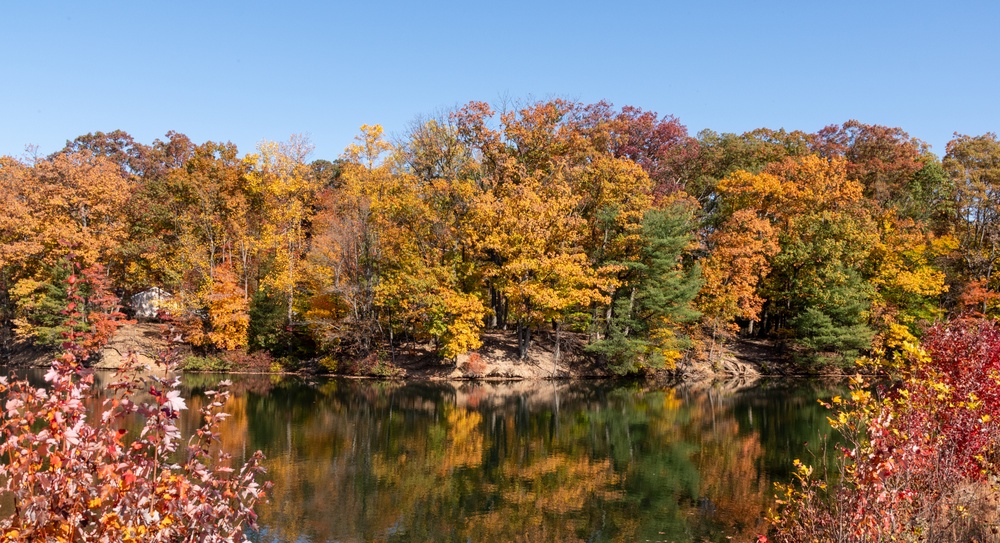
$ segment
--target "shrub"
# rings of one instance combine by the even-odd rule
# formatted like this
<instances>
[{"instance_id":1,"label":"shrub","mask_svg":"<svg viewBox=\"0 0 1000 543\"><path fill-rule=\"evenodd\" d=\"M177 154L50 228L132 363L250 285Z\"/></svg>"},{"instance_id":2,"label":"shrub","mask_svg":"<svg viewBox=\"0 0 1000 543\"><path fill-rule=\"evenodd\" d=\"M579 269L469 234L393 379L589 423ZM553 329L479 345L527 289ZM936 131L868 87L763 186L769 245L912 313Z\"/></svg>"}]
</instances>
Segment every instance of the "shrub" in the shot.
<instances>
[{"instance_id":1,"label":"shrub","mask_svg":"<svg viewBox=\"0 0 1000 543\"><path fill-rule=\"evenodd\" d=\"M377 377L391 379L396 379L403 378L405 374L404 370L387 361L382 360L378 360L370 372L370 375Z\"/></svg>"},{"instance_id":2,"label":"shrub","mask_svg":"<svg viewBox=\"0 0 1000 543\"><path fill-rule=\"evenodd\" d=\"M464 374L471 377L480 377L484 375L487 368L487 364L486 362L479 353L474 352L469 354L467 359L463 365L462 369Z\"/></svg>"},{"instance_id":3,"label":"shrub","mask_svg":"<svg viewBox=\"0 0 1000 543\"><path fill-rule=\"evenodd\" d=\"M335 356L327 355L322 357L318 360L318 364L325 372L332 373L336 373L339 368L339 361Z\"/></svg>"},{"instance_id":4,"label":"shrub","mask_svg":"<svg viewBox=\"0 0 1000 543\"><path fill-rule=\"evenodd\" d=\"M372 353L367 356L359 358L352 358L344 360L338 364L338 369L340 373L344 375L361 376L368 376L393 379L402 377L406 374L402 369L383 359L377 353Z\"/></svg>"},{"instance_id":5,"label":"shrub","mask_svg":"<svg viewBox=\"0 0 1000 543\"><path fill-rule=\"evenodd\" d=\"M274 358L267 352L262 351L252 352L248 352L244 350L222 352L221 357L222 361L228 365L230 371L257 373L269 373L276 362Z\"/></svg>"},{"instance_id":6,"label":"shrub","mask_svg":"<svg viewBox=\"0 0 1000 543\"><path fill-rule=\"evenodd\" d=\"M184 446L177 424L179 412L187 407L180 395L178 379L140 378L134 355L113 380L98 420L88 420L86 402L94 397L93 376L80 363L93 351L93 331L67 332L64 345L68 351L55 361L45 376L48 387L39 389L22 380L11 382L0 378L0 391L4 399L0 432L0 456L6 460L0 467L0 494L13 505L11 514L0 520L0 533L5 541L196 541L215 542L244 540L243 529L255 526L254 505L265 493L257 482L262 456L258 451L238 471L230 466L230 456L217 448L219 423L227 416L219 411L228 396L226 381L218 391L207 392L212 401L201 412L205 422ZM137 415L145 420L139 435L129 435L126 427ZM70 331L80 314L71 307L65 314ZM141 402L135 400L140 389L152 400Z\"/></svg>"},{"instance_id":7,"label":"shrub","mask_svg":"<svg viewBox=\"0 0 1000 543\"><path fill-rule=\"evenodd\" d=\"M177 368L183 371L208 372L229 372L233 367L231 363L223 358L212 356L187 356Z\"/></svg>"},{"instance_id":8,"label":"shrub","mask_svg":"<svg viewBox=\"0 0 1000 543\"><path fill-rule=\"evenodd\" d=\"M770 516L776 541L966 541L992 539L998 525L997 510L988 504L995 496L996 464L1000 435L1000 329L996 321L961 319L929 329L922 348L911 341L896 344L894 353L882 353L882 364L901 369L891 385L876 388L856 378L849 399L834 398L830 407L837 410L830 423L844 436L836 485L812 477L812 469L796 461L796 481L779 487L778 511Z\"/></svg>"}]
</instances>

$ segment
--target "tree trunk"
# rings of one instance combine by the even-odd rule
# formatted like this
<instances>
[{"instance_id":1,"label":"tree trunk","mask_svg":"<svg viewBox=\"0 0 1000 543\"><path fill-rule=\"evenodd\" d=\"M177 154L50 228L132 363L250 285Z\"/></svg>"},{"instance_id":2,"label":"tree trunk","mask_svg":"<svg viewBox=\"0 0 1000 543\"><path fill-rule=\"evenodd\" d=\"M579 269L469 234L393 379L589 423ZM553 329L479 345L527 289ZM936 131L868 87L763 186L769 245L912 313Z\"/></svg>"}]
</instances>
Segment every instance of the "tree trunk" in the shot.
<instances>
[{"instance_id":1,"label":"tree trunk","mask_svg":"<svg viewBox=\"0 0 1000 543\"><path fill-rule=\"evenodd\" d=\"M530 327L519 320L517 324L518 350L519 360L523 360L526 358L530 342L531 331Z\"/></svg>"},{"instance_id":2,"label":"tree trunk","mask_svg":"<svg viewBox=\"0 0 1000 543\"><path fill-rule=\"evenodd\" d=\"M632 314L634 309L634 305L636 293L636 289L634 286L631 290L628 312L628 314L626 322L630 323L632 318ZM626 325L624 332L624 336L628 337L630 333L630 325Z\"/></svg>"},{"instance_id":3,"label":"tree trunk","mask_svg":"<svg viewBox=\"0 0 1000 543\"><path fill-rule=\"evenodd\" d=\"M613 297L611 301L606 310L605 317L605 335L607 336L610 332L612 324L613 312L613 307L615 301ZM597 338L600 339L600 336Z\"/></svg>"},{"instance_id":4,"label":"tree trunk","mask_svg":"<svg viewBox=\"0 0 1000 543\"><path fill-rule=\"evenodd\" d=\"M289 246L288 280L289 282L288 298L287 319L288 324L291 325L293 316L294 290L295 290L295 270L294 272L295 258L294 243L290 241Z\"/></svg>"},{"instance_id":5,"label":"tree trunk","mask_svg":"<svg viewBox=\"0 0 1000 543\"><path fill-rule=\"evenodd\" d=\"M592 344L600 339L599 332L599 306L595 304L592 311L592 319L591 330L589 335L589 339Z\"/></svg>"},{"instance_id":6,"label":"tree trunk","mask_svg":"<svg viewBox=\"0 0 1000 543\"><path fill-rule=\"evenodd\" d=\"M249 275L248 265L249 257L249 250L245 239L240 239L240 252L242 268L244 295L245 300L249 298L249 285L248 287Z\"/></svg>"},{"instance_id":7,"label":"tree trunk","mask_svg":"<svg viewBox=\"0 0 1000 543\"><path fill-rule=\"evenodd\" d=\"M500 319L498 325L501 329L507 330L508 322L508 315L509 311L508 302L506 298L501 293L499 296L499 302L501 310L500 313Z\"/></svg>"},{"instance_id":8,"label":"tree trunk","mask_svg":"<svg viewBox=\"0 0 1000 543\"><path fill-rule=\"evenodd\" d=\"M209 264L209 275L210 279L214 279L215 256L216 252L216 248L214 236L209 235L208 239L209 243L209 251L210 255Z\"/></svg>"},{"instance_id":9,"label":"tree trunk","mask_svg":"<svg viewBox=\"0 0 1000 543\"><path fill-rule=\"evenodd\" d=\"M717 342L718 324L718 319L714 319L712 326L712 339L711 343L708 357L710 365L715 366L714 360Z\"/></svg>"},{"instance_id":10,"label":"tree trunk","mask_svg":"<svg viewBox=\"0 0 1000 543\"><path fill-rule=\"evenodd\" d=\"M556 359L555 363L559 365L559 334L560 330L559 321L555 321L556 331Z\"/></svg>"},{"instance_id":11,"label":"tree trunk","mask_svg":"<svg viewBox=\"0 0 1000 543\"><path fill-rule=\"evenodd\" d=\"M391 315L390 313L389 322L389 338L391 357L391 361L394 366L396 361L396 356L394 342L394 337L393 328L391 320Z\"/></svg>"},{"instance_id":12,"label":"tree trunk","mask_svg":"<svg viewBox=\"0 0 1000 543\"><path fill-rule=\"evenodd\" d=\"M495 330L498 327L500 310L498 293L494 286L491 284L489 288L490 292L491 306L493 310L492 314L489 318L488 327Z\"/></svg>"}]
</instances>

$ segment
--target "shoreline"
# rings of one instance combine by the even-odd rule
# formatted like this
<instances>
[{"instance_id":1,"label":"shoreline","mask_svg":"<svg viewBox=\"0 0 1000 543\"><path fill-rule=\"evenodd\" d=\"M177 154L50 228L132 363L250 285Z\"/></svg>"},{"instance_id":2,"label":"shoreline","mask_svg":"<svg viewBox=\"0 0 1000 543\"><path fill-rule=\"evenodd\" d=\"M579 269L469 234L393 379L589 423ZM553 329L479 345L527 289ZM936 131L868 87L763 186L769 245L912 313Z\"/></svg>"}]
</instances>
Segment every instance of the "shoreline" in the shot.
<instances>
[{"instance_id":1,"label":"shoreline","mask_svg":"<svg viewBox=\"0 0 1000 543\"><path fill-rule=\"evenodd\" d=\"M850 374L844 371L812 371L794 364L778 344L764 340L742 339L729 344L713 363L706 360L685 359L674 369L649 370L637 375L617 375L605 369L597 358L584 351L586 336L582 334L564 334L560 342L560 357L556 361L554 342L549 334L540 333L524 359L517 358L516 337L503 331L489 331L483 334L483 346L475 351L458 356L454 361L442 361L434 355L431 346L414 343L397 346L391 361L372 356L362 360L338 361L336 365L352 371L334 371L318 359L295 360L295 365L303 366L296 370L212 369L181 369L180 373L201 374L262 375L297 376L404 382L556 382L604 380L613 381L648 381L672 384L741 380L751 382L776 378L817 379L842 378ZM129 353L135 353L141 364L153 364L159 353L179 348L178 357L193 356L192 346L171 344L163 340L158 323L138 323L123 326L100 352L100 359L90 366L95 369L115 370ZM13 351L7 360L0 362L5 368L46 367L55 351L29 345Z\"/></svg>"}]
</instances>

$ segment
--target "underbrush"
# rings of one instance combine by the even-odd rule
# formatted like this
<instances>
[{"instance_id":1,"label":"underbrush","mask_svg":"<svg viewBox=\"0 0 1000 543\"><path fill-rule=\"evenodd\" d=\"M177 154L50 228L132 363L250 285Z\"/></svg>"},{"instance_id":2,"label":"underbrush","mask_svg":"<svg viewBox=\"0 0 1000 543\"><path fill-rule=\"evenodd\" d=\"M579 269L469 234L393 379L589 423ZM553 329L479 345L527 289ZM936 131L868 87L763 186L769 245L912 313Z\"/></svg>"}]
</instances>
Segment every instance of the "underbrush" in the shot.
<instances>
[{"instance_id":1,"label":"underbrush","mask_svg":"<svg viewBox=\"0 0 1000 543\"><path fill-rule=\"evenodd\" d=\"M178 368L184 371L205 372L228 372L233 368L230 364L221 358L213 356L192 356L185 357Z\"/></svg>"}]
</instances>

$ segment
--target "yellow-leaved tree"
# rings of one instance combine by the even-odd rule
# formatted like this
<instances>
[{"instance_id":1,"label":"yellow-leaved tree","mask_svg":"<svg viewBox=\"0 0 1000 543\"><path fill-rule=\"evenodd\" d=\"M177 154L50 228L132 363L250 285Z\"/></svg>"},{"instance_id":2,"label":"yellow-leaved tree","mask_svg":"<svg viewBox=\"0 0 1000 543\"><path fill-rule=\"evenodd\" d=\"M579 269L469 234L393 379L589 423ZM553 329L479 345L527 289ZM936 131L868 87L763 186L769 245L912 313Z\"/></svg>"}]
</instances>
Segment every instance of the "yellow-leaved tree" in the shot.
<instances>
[{"instance_id":1,"label":"yellow-leaved tree","mask_svg":"<svg viewBox=\"0 0 1000 543\"><path fill-rule=\"evenodd\" d=\"M303 274L303 261L307 248L306 225L312 214L312 206L319 186L315 178L311 175L306 160L313 148L306 138L294 135L289 141L284 143L265 141L258 144L257 153L248 155L243 159L246 171L246 186L251 197L259 199L262 212L259 234L259 251L268 262L260 286L284 298L287 325L295 320L296 293Z\"/></svg>"},{"instance_id":2,"label":"yellow-leaved tree","mask_svg":"<svg viewBox=\"0 0 1000 543\"><path fill-rule=\"evenodd\" d=\"M552 322L558 332L569 308L589 309L594 302L607 303L607 293L613 282L613 278L594 269L583 248L587 224L576 212L580 198L559 171L550 175L524 176L517 182L500 183L491 191L480 195L475 201L467 228L478 252L487 258L482 267L484 275L505 299L506 318L514 322L518 332L519 354L523 359L527 354L533 329L544 323Z\"/></svg>"},{"instance_id":3,"label":"yellow-leaved tree","mask_svg":"<svg viewBox=\"0 0 1000 543\"><path fill-rule=\"evenodd\" d=\"M321 196L321 210L315 221L316 229L310 256L311 273L318 295L329 300L327 307L341 311L312 312L309 319L322 334L350 340L363 352L373 348L383 334L393 350L397 334L419 340L433 339L442 358L451 359L481 345L479 335L485 310L478 296L463 289L460 253L456 249L454 218L456 211L444 202L455 201L451 180L422 178L399 166L399 151L384 141L381 127L365 125L355 143L346 150L338 187ZM390 151L397 151L387 160L384 156Z\"/></svg>"},{"instance_id":4,"label":"yellow-leaved tree","mask_svg":"<svg viewBox=\"0 0 1000 543\"><path fill-rule=\"evenodd\" d=\"M768 220L759 216L754 209L741 209L736 211L717 229L708 236L709 255L702 263L703 287L696 302L698 307L709 320L713 337L713 348L720 332L732 332L737 318L748 322L752 334L754 323L759 321L764 299L757 290L761 281L767 277L771 268L770 261L779 251L776 233Z\"/></svg>"}]
</instances>

